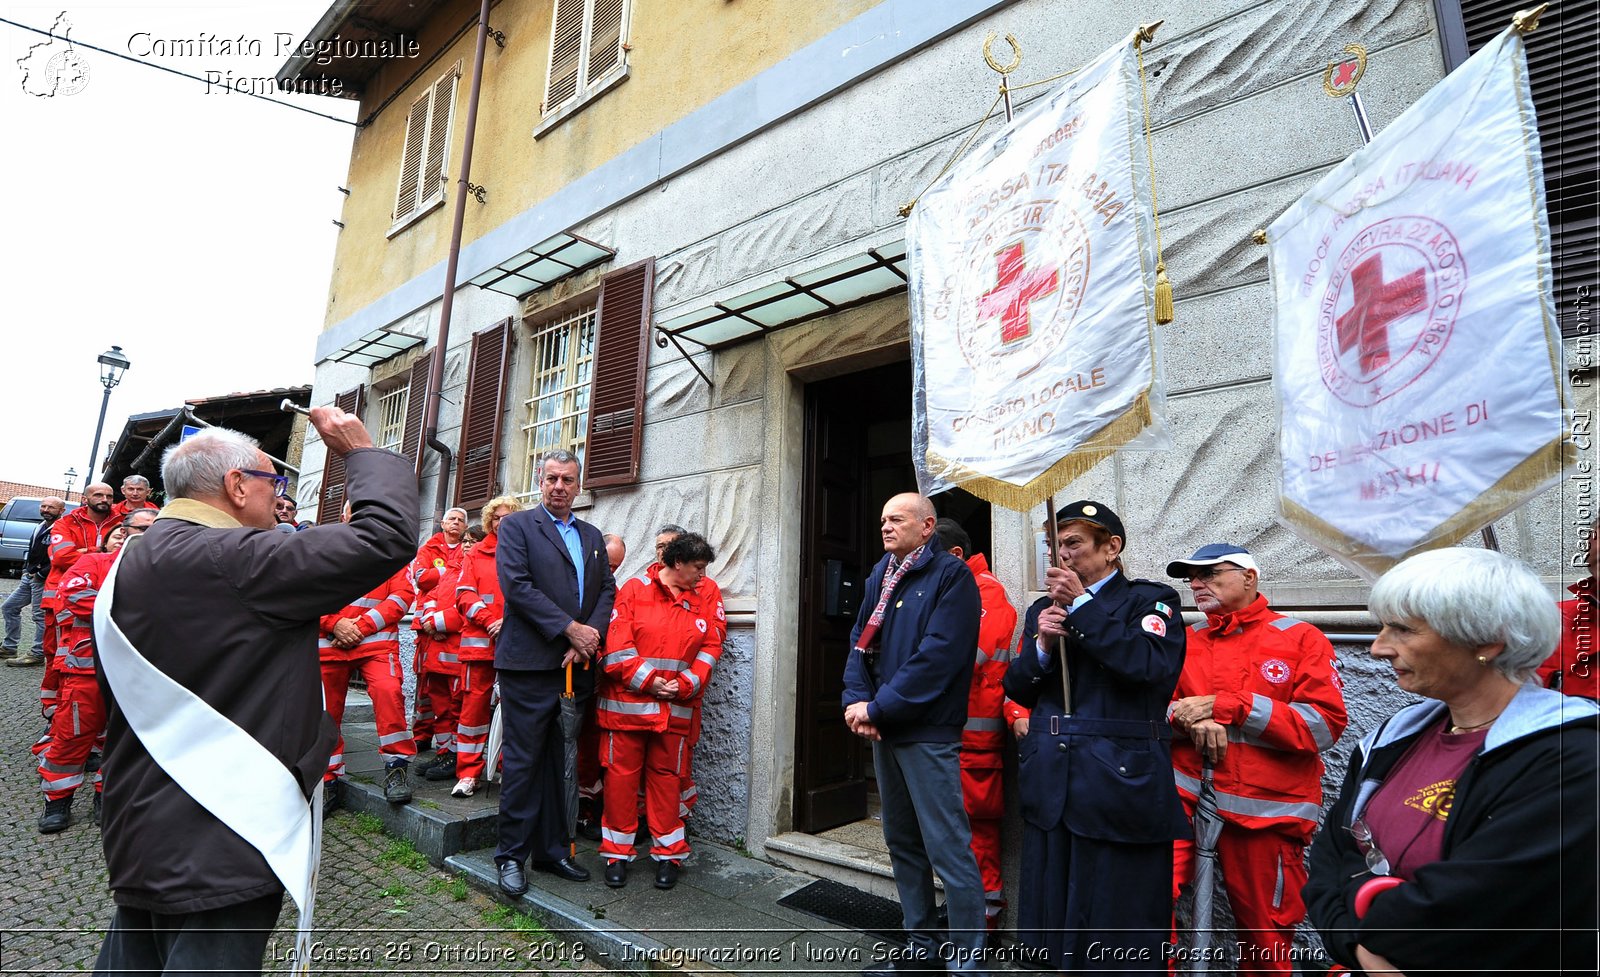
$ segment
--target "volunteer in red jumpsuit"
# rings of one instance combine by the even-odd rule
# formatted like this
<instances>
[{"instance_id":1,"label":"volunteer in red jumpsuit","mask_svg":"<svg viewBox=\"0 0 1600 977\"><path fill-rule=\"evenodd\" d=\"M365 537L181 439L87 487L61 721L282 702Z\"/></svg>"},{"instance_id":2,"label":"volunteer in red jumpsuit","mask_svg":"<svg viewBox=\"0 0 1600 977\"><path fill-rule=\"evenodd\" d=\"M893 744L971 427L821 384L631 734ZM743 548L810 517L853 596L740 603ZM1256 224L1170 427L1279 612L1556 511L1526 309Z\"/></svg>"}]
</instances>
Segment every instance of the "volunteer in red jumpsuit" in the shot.
<instances>
[{"instance_id":1,"label":"volunteer in red jumpsuit","mask_svg":"<svg viewBox=\"0 0 1600 977\"><path fill-rule=\"evenodd\" d=\"M1565 694L1600 700L1600 648L1596 647L1600 602L1596 590L1597 563L1600 559L1600 543L1594 534L1600 533L1600 520L1590 527L1586 566L1590 575L1567 588L1575 597L1558 603L1562 620L1560 643L1555 652L1538 670L1540 681L1548 687L1557 689Z\"/></svg>"},{"instance_id":2,"label":"volunteer in red jumpsuit","mask_svg":"<svg viewBox=\"0 0 1600 977\"><path fill-rule=\"evenodd\" d=\"M123 500L114 504L111 510L112 525L121 524L129 513L145 509L158 509L157 504L149 500L150 483L143 475L127 475L122 484Z\"/></svg>"},{"instance_id":3,"label":"volunteer in red jumpsuit","mask_svg":"<svg viewBox=\"0 0 1600 977\"><path fill-rule=\"evenodd\" d=\"M46 803L38 825L40 833L56 833L68 827L75 792L87 778L86 762L97 745L103 745L106 717L105 703L96 676L92 618L96 595L125 540L144 531L156 516L153 511L131 518L107 531L100 551L86 555L73 564L63 579L59 593L72 620L63 637L55 665L59 681L59 706L52 719L50 740L41 757L39 769ZM97 769L92 777L94 786L93 821L100 823L101 777Z\"/></svg>"},{"instance_id":4,"label":"volunteer in red jumpsuit","mask_svg":"<svg viewBox=\"0 0 1600 977\"><path fill-rule=\"evenodd\" d=\"M961 737L960 764L963 800L972 834L971 846L983 880L987 926L995 931L1005 906L1001 868L1001 825L1004 814L1003 751L1006 744L1005 698L1002 682L1012 655L1009 647L1017 625L1017 614L999 580L990 572L985 555L974 553L970 537L954 519L940 518L934 526L947 551L965 562L976 578L982 607L975 663L968 703L968 718Z\"/></svg>"},{"instance_id":5,"label":"volunteer in red jumpsuit","mask_svg":"<svg viewBox=\"0 0 1600 977\"><path fill-rule=\"evenodd\" d=\"M63 645L65 632L72 620L72 613L65 606L60 587L70 568L81 558L100 550L104 534L117 525L111 518L113 491L107 483L93 483L85 486L82 495L83 504L57 519L52 526L49 546L50 570L45 583L41 606L46 619L41 641L45 667L40 693L42 715L52 722L59 700L59 678L57 657ZM47 744L36 744L36 750Z\"/></svg>"},{"instance_id":6,"label":"volunteer in red jumpsuit","mask_svg":"<svg viewBox=\"0 0 1600 977\"><path fill-rule=\"evenodd\" d=\"M1189 628L1186 659L1169 710L1175 778L1187 814L1192 818L1205 762L1214 767L1214 786L1223 823L1218 851L1222 879L1237 926L1240 974L1291 974L1295 928L1306 912L1301 892L1307 881L1303 855L1321 815L1323 763L1320 754L1332 748L1348 724L1333 648L1318 628L1272 611L1259 591L1259 567L1245 548L1221 543L1201 547L1190 558L1169 563L1168 574L1185 579L1205 620ZM1174 845L1174 894L1195 875L1194 841L1180 838Z\"/></svg>"},{"instance_id":7,"label":"volunteer in red jumpsuit","mask_svg":"<svg viewBox=\"0 0 1600 977\"><path fill-rule=\"evenodd\" d=\"M497 573L496 556L499 520L523 507L519 501L509 495L492 499L483 508L480 516L485 538L464 557L456 594L456 606L463 619L460 634L460 702L456 741L458 780L452 790L453 796L469 797L488 780L485 751L493 710L493 694L495 682L494 653L504 614L504 600Z\"/></svg>"},{"instance_id":8,"label":"volunteer in red jumpsuit","mask_svg":"<svg viewBox=\"0 0 1600 977\"><path fill-rule=\"evenodd\" d=\"M605 881L611 888L625 885L627 865L636 855L634 840L638 824L637 793L643 777L647 823L654 840L650 854L656 862L655 887L670 890L677 882L681 860L690 853L680 812L681 784L687 761L687 740L696 706L722 653L721 606L708 615L693 595L715 553L702 536L683 532L664 548L661 568L649 568L643 577L630 579L619 589L607 635L597 698L597 716L601 730L601 761L605 769L605 804L599 853L607 860Z\"/></svg>"},{"instance_id":9,"label":"volunteer in red jumpsuit","mask_svg":"<svg viewBox=\"0 0 1600 977\"><path fill-rule=\"evenodd\" d=\"M435 638L434 617L423 610L432 607L436 614L442 579L447 575L458 577L464 550L463 540L467 527L467 512L460 508L451 508L443 515L440 531L423 544L411 566L416 612L411 626L415 633L413 733L419 757L427 753L429 758L418 767L418 772L433 780L453 780L455 776L454 742L457 712L452 691L459 673L459 664L441 664L437 658L444 637ZM447 605L454 606L453 583Z\"/></svg>"},{"instance_id":10,"label":"volunteer in red jumpsuit","mask_svg":"<svg viewBox=\"0 0 1600 977\"><path fill-rule=\"evenodd\" d=\"M408 764L417 748L407 724L401 684L402 674L399 645L399 623L410 608L414 596L409 564L375 589L334 614L321 617L319 643L325 709L337 727L342 721L350 673L360 672L374 709L379 751L385 762L384 796L391 803L407 803L413 795L408 780ZM342 730L324 780L329 783L344 773ZM352 511L347 503L341 520L349 523Z\"/></svg>"}]
</instances>

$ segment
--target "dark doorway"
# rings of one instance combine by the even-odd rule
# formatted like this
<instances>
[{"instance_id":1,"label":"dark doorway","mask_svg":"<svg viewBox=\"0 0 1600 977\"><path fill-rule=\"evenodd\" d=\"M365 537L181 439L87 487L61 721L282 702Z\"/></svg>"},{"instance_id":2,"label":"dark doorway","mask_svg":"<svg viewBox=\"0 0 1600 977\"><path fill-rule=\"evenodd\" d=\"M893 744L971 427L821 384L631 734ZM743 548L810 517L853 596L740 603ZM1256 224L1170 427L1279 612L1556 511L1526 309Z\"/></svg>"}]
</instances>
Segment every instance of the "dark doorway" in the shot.
<instances>
[{"instance_id":1,"label":"dark doorway","mask_svg":"<svg viewBox=\"0 0 1600 977\"><path fill-rule=\"evenodd\" d=\"M796 746L796 830L818 832L867 817L871 786L870 745L847 731L841 714L842 677L864 577L883 554L877 529L882 505L891 495L916 489L911 447L911 365L902 362L807 385L805 411L800 610ZM934 497L937 510L960 521L980 552L989 552L991 522L989 505L958 489Z\"/></svg>"}]
</instances>

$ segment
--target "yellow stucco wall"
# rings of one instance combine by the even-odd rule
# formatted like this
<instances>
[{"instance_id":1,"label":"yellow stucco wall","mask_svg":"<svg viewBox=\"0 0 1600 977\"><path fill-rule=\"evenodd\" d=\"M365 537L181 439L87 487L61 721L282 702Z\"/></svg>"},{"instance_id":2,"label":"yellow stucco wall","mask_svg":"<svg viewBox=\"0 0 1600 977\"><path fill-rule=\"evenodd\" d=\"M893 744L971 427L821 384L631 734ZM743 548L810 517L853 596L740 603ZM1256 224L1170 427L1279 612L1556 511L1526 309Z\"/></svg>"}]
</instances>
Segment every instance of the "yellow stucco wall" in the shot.
<instances>
[{"instance_id":1,"label":"yellow stucco wall","mask_svg":"<svg viewBox=\"0 0 1600 977\"><path fill-rule=\"evenodd\" d=\"M502 0L491 13L491 27L506 32L506 48L488 44L470 180L488 188L486 205L468 201L463 238L468 243L557 192L565 185L876 5L882 0L632 0L628 29L630 78L535 140L548 67L553 0ZM336 251L325 326L332 326L447 257L470 85L474 32L470 28L354 138L342 232ZM446 203L389 238L409 106L458 59L462 65L447 165ZM360 114L365 119L463 26L476 18L478 3L462 0L443 6L419 35L420 59L393 63L369 81Z\"/></svg>"}]
</instances>

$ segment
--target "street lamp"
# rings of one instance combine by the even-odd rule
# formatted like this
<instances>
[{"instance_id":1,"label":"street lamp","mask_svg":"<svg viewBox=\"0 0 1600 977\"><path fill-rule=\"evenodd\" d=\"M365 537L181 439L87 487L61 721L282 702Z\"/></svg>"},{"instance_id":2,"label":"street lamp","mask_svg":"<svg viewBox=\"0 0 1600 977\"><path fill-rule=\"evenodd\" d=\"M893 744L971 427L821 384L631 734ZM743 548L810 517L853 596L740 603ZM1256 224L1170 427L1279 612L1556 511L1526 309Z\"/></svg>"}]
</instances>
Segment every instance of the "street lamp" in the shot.
<instances>
[{"instance_id":1,"label":"street lamp","mask_svg":"<svg viewBox=\"0 0 1600 977\"><path fill-rule=\"evenodd\" d=\"M66 497L64 501L71 502L70 498L72 486L77 477L77 473L74 468L70 468L63 474L66 482Z\"/></svg>"},{"instance_id":2,"label":"street lamp","mask_svg":"<svg viewBox=\"0 0 1600 977\"><path fill-rule=\"evenodd\" d=\"M91 455L85 479L93 479L99 444L111 390L120 383L123 374L131 364L127 357L123 354L120 346L114 345L107 352L100 354L97 360L100 365L100 380L104 387L104 393L98 422L91 449Z\"/></svg>"}]
</instances>

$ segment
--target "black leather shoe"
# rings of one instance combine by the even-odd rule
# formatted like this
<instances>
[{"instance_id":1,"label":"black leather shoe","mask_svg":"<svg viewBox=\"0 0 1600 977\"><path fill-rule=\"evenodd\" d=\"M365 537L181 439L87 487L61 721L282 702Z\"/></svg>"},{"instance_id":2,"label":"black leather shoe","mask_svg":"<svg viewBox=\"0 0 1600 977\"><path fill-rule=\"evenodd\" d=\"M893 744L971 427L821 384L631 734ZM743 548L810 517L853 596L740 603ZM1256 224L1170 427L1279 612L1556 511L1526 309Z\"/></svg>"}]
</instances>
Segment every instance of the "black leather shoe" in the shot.
<instances>
[{"instance_id":1,"label":"black leather shoe","mask_svg":"<svg viewBox=\"0 0 1600 977\"><path fill-rule=\"evenodd\" d=\"M656 888L665 890L673 888L678 881L679 869L679 861L671 860L661 860L657 864L654 884Z\"/></svg>"},{"instance_id":2,"label":"black leather shoe","mask_svg":"<svg viewBox=\"0 0 1600 977\"><path fill-rule=\"evenodd\" d=\"M449 781L457 779L457 757L453 751L437 755L429 764L424 773L424 777L430 781Z\"/></svg>"},{"instance_id":3,"label":"black leather shoe","mask_svg":"<svg viewBox=\"0 0 1600 977\"><path fill-rule=\"evenodd\" d=\"M604 874L605 885L612 888L620 888L625 886L626 882L628 863L621 859L607 861Z\"/></svg>"},{"instance_id":4,"label":"black leather shoe","mask_svg":"<svg viewBox=\"0 0 1600 977\"><path fill-rule=\"evenodd\" d=\"M590 880L591 876L589 872L570 857L554 861L533 863L533 867L539 871L554 875L569 881L578 882L584 882Z\"/></svg>"},{"instance_id":5,"label":"black leather shoe","mask_svg":"<svg viewBox=\"0 0 1600 977\"><path fill-rule=\"evenodd\" d=\"M590 820L580 820L577 825L578 835L586 840L595 841L599 841L602 837L601 825L598 821Z\"/></svg>"},{"instance_id":6,"label":"black leather shoe","mask_svg":"<svg viewBox=\"0 0 1600 977\"><path fill-rule=\"evenodd\" d=\"M42 834L49 834L61 832L67 828L71 822L71 809L73 802L73 794L56 800L46 800L44 808L38 823L38 831Z\"/></svg>"},{"instance_id":7,"label":"black leather shoe","mask_svg":"<svg viewBox=\"0 0 1600 977\"><path fill-rule=\"evenodd\" d=\"M504 861L497 863L498 873L498 885L502 892L510 896L518 897L526 893L529 887L524 874L522 867L514 861Z\"/></svg>"}]
</instances>

